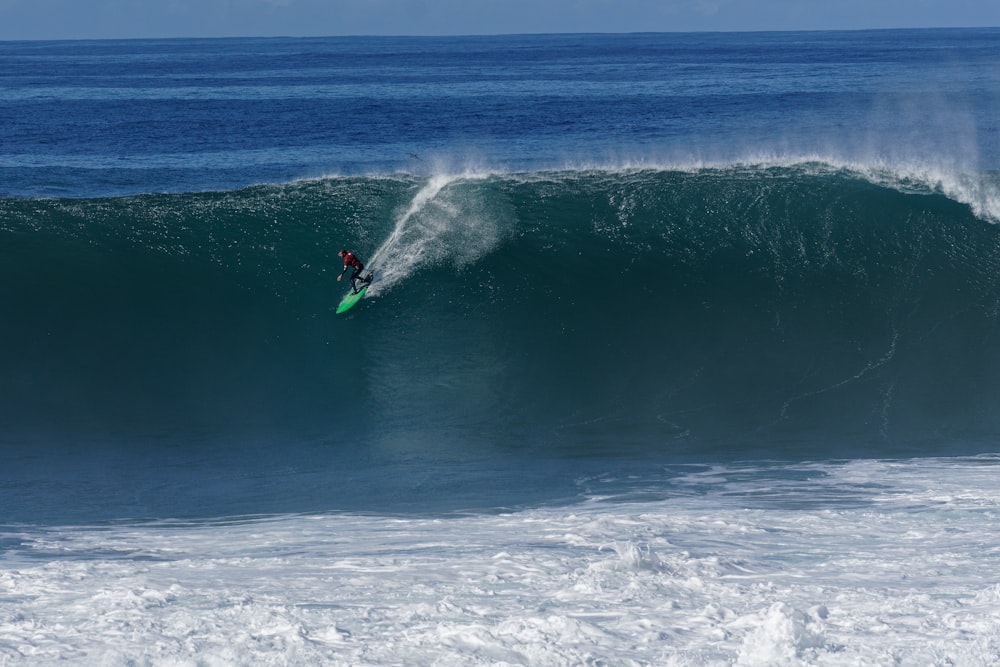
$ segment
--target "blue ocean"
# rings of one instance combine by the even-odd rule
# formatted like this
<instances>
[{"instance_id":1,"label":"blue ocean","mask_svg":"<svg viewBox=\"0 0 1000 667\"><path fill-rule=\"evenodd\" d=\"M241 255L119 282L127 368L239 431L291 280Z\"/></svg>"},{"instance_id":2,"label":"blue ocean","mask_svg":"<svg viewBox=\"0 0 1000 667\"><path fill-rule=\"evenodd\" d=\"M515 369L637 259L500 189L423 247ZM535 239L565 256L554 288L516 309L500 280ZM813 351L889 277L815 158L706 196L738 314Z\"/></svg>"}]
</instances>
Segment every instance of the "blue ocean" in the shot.
<instances>
[{"instance_id":1,"label":"blue ocean","mask_svg":"<svg viewBox=\"0 0 1000 667\"><path fill-rule=\"evenodd\" d=\"M0 42L0 665L987 665L1000 663L1000 33L1000 28L833 32L538 35L534 36ZM343 315L334 311L348 290L339 249L353 250L376 276L363 301Z\"/></svg>"}]
</instances>

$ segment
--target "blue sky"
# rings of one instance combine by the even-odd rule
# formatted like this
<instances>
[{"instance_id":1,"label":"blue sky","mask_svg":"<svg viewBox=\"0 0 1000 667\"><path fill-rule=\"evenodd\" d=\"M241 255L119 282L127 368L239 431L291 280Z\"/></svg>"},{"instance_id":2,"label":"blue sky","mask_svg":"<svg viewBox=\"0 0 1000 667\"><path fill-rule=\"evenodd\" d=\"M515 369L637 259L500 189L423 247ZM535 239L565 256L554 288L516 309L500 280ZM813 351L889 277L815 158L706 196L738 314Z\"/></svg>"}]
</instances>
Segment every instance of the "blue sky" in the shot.
<instances>
[{"instance_id":1,"label":"blue sky","mask_svg":"<svg viewBox=\"0 0 1000 667\"><path fill-rule=\"evenodd\" d=\"M52 39L239 36L396 35L434 35L567 32L704 31L1000 26L1000 1L996 0L0 0L0 39Z\"/></svg>"}]
</instances>

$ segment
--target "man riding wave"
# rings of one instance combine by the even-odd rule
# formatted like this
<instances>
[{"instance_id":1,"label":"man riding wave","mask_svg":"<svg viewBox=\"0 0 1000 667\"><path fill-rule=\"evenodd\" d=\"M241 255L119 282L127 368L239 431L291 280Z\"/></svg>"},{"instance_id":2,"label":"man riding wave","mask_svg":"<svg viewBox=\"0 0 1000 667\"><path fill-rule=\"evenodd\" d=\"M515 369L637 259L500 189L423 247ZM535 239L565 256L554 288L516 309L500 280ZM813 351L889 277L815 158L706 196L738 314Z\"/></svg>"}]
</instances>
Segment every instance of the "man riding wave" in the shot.
<instances>
[{"instance_id":1,"label":"man riding wave","mask_svg":"<svg viewBox=\"0 0 1000 667\"><path fill-rule=\"evenodd\" d=\"M366 286L371 283L373 277L371 273L364 277L360 276L364 268L364 265L353 252L342 249L337 253L344 261L344 268L341 274L337 278L338 282L341 280L349 268L354 268L353 272L350 278L353 292L356 293L359 291L358 285L359 281L363 286Z\"/></svg>"}]
</instances>

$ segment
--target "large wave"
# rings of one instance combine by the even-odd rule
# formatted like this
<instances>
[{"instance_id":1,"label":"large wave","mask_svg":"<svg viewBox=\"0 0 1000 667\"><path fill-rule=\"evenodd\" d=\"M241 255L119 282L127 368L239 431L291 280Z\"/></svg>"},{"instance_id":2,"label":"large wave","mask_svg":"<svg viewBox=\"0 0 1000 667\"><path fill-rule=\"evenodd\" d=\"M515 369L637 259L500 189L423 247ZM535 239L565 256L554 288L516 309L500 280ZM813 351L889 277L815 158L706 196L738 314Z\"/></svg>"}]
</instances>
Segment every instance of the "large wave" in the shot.
<instances>
[{"instance_id":1,"label":"large wave","mask_svg":"<svg viewBox=\"0 0 1000 667\"><path fill-rule=\"evenodd\" d=\"M1000 427L996 410L1000 370L997 185L990 175L971 177L815 163L421 176L337 177L224 192L77 200L0 199L3 265L0 402L7 439L163 441L246 437L343 440L400 451L478 452L514 448L576 456L616 453L675 457L827 456L950 448L987 439ZM368 298L345 317L332 314L345 286L337 281L340 246L356 250L379 277Z\"/></svg>"}]
</instances>

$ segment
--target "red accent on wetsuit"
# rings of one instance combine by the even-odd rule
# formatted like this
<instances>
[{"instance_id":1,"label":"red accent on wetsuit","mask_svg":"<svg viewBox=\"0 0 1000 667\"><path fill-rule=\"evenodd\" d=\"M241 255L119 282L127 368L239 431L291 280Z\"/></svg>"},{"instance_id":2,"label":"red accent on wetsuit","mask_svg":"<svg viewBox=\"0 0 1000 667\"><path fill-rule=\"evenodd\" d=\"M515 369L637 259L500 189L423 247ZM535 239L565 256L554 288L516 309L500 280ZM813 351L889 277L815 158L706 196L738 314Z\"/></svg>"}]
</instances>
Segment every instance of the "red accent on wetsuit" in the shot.
<instances>
[{"instance_id":1,"label":"red accent on wetsuit","mask_svg":"<svg viewBox=\"0 0 1000 667\"><path fill-rule=\"evenodd\" d=\"M345 271L349 265L356 269L360 270L364 268L362 262L352 253L348 251L344 256L344 265Z\"/></svg>"}]
</instances>

